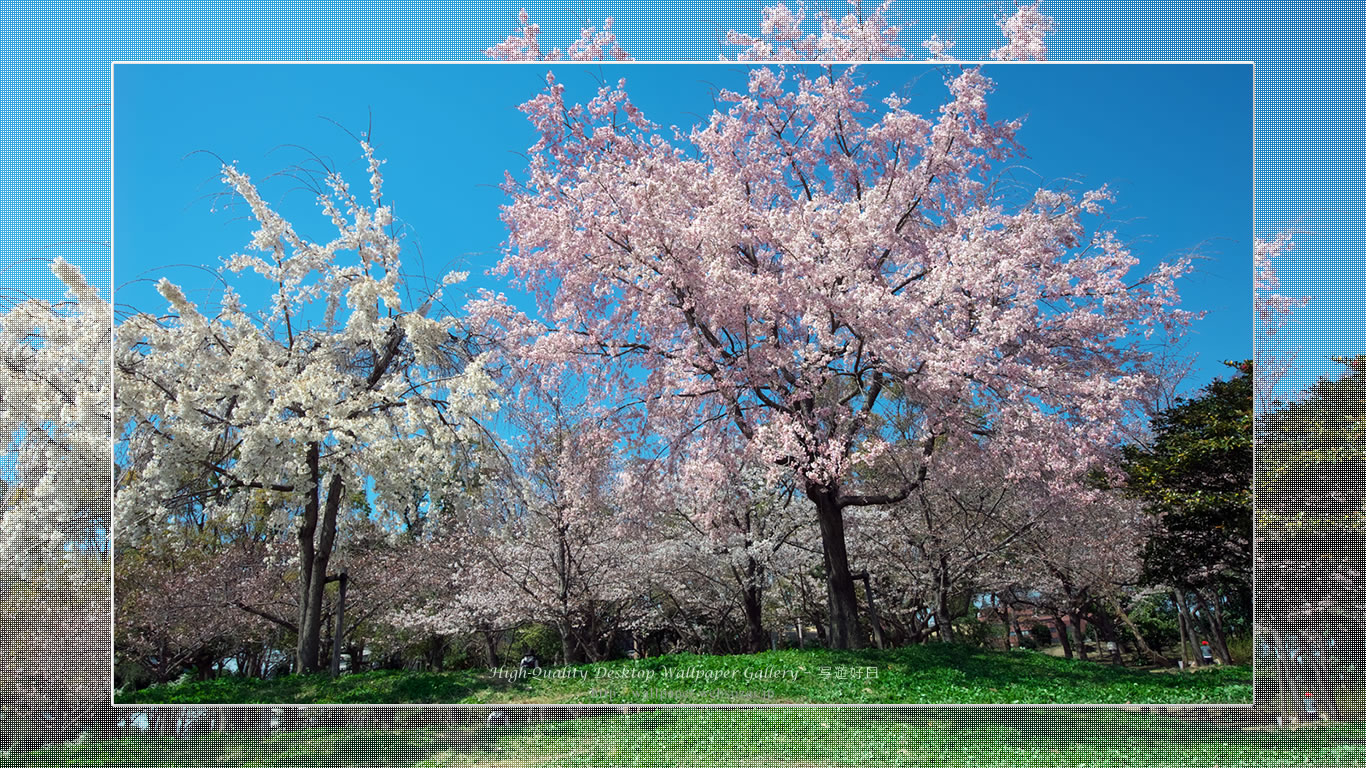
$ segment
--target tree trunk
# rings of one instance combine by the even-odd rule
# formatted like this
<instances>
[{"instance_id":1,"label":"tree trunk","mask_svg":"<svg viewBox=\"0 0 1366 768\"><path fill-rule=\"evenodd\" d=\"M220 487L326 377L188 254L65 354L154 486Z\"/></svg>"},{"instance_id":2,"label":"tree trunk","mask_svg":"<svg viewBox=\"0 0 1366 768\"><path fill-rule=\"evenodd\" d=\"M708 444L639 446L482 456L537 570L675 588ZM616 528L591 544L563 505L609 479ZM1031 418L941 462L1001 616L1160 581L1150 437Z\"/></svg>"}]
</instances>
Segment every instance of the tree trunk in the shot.
<instances>
[{"instance_id":1,"label":"tree trunk","mask_svg":"<svg viewBox=\"0 0 1366 768\"><path fill-rule=\"evenodd\" d=\"M167 712L161 713L158 722L158 729L159 735L167 737L174 737L178 736L179 726L179 721L182 713L178 710L172 710Z\"/></svg>"},{"instance_id":2,"label":"tree trunk","mask_svg":"<svg viewBox=\"0 0 1366 768\"><path fill-rule=\"evenodd\" d=\"M350 658L350 663L349 668L351 672L356 673L363 671L364 645L366 643L362 640L348 644L347 653Z\"/></svg>"},{"instance_id":3,"label":"tree trunk","mask_svg":"<svg viewBox=\"0 0 1366 768\"><path fill-rule=\"evenodd\" d=\"M1068 629L1061 616L1055 613L1053 619L1058 632L1060 642L1063 648L1065 658L1069 660L1073 659L1073 653L1071 641L1068 634Z\"/></svg>"},{"instance_id":4,"label":"tree trunk","mask_svg":"<svg viewBox=\"0 0 1366 768\"><path fill-rule=\"evenodd\" d=\"M483 640L483 645L486 657L487 666L491 669L497 668L498 664L497 643L494 632L487 630L482 630L480 634Z\"/></svg>"},{"instance_id":5,"label":"tree trunk","mask_svg":"<svg viewBox=\"0 0 1366 768\"><path fill-rule=\"evenodd\" d=\"M440 672L444 670L444 662L447 646L446 638L438 634L432 634L428 640L428 646L426 650L426 659L428 670L434 672Z\"/></svg>"},{"instance_id":6,"label":"tree trunk","mask_svg":"<svg viewBox=\"0 0 1366 768\"><path fill-rule=\"evenodd\" d=\"M1188 606L1184 592L1178 590L1175 594L1177 609L1186 629L1186 633L1193 659L1192 664L1197 667L1203 666L1204 662L1200 649L1195 623Z\"/></svg>"},{"instance_id":7,"label":"tree trunk","mask_svg":"<svg viewBox=\"0 0 1366 768\"><path fill-rule=\"evenodd\" d=\"M829 604L829 648L842 650L863 647L864 643L858 631L856 592L848 561L842 512L837 502L837 490L819 486L807 486L807 495L815 504L822 538Z\"/></svg>"},{"instance_id":8,"label":"tree trunk","mask_svg":"<svg viewBox=\"0 0 1366 768\"><path fill-rule=\"evenodd\" d=\"M863 571L860 576L864 583L868 607L869 621L877 648L881 649L885 647L884 635L877 609L871 584L871 576L867 571Z\"/></svg>"},{"instance_id":9,"label":"tree trunk","mask_svg":"<svg viewBox=\"0 0 1366 768\"><path fill-rule=\"evenodd\" d=\"M582 645L574 633L572 628L567 620L563 620L558 623L558 627L561 639L563 661L566 665L579 664L584 662L584 653Z\"/></svg>"},{"instance_id":10,"label":"tree trunk","mask_svg":"<svg viewBox=\"0 0 1366 768\"><path fill-rule=\"evenodd\" d=\"M1003 629L1003 640L1004 650L1008 650L1012 649L1011 634L1010 610L1001 600L999 595L993 593L992 598L992 605L997 614L997 617L1001 622Z\"/></svg>"},{"instance_id":11,"label":"tree trunk","mask_svg":"<svg viewBox=\"0 0 1366 768\"><path fill-rule=\"evenodd\" d=\"M1210 630L1215 652L1224 664L1231 665L1232 661L1222 624L1221 617L1212 610L1210 605L1199 590L1194 590L1193 593L1197 604L1206 619L1206 623ZM1216 605L1218 600L1217 593L1213 598Z\"/></svg>"},{"instance_id":12,"label":"tree trunk","mask_svg":"<svg viewBox=\"0 0 1366 768\"><path fill-rule=\"evenodd\" d=\"M1113 647L1110 650L1111 663L1118 666L1124 666L1122 643L1116 628L1113 618L1097 610L1093 616L1093 622L1098 629L1098 637Z\"/></svg>"},{"instance_id":13,"label":"tree trunk","mask_svg":"<svg viewBox=\"0 0 1366 768\"><path fill-rule=\"evenodd\" d=\"M1225 661L1230 664L1234 663L1228 647L1227 638L1227 632L1222 609L1220 596L1216 589L1214 593L1214 599L1212 603L1213 617L1219 628L1220 634L1223 639L1223 646L1224 650L1228 655Z\"/></svg>"},{"instance_id":14,"label":"tree trunk","mask_svg":"<svg viewBox=\"0 0 1366 768\"><path fill-rule=\"evenodd\" d=\"M319 447L317 443L311 443L308 449L306 459L313 487L306 500L296 535L299 547L299 571L300 577L298 599L299 616L296 625L296 643L294 663L294 672L300 674L306 671L303 664L306 643L304 630L310 611L311 582L315 557L315 535L318 524L319 498L320 488Z\"/></svg>"},{"instance_id":15,"label":"tree trunk","mask_svg":"<svg viewBox=\"0 0 1366 768\"><path fill-rule=\"evenodd\" d=\"M1294 690L1292 671L1294 665L1290 663L1288 647L1283 634L1275 629L1271 629L1272 643L1278 687L1277 707L1280 714L1287 717L1295 716L1298 710Z\"/></svg>"},{"instance_id":16,"label":"tree trunk","mask_svg":"<svg viewBox=\"0 0 1366 768\"><path fill-rule=\"evenodd\" d=\"M1306 650L1312 653L1307 659L1311 670L1317 691L1315 701L1322 717L1332 721L1340 721L1342 717L1336 701L1336 686L1333 679L1333 673L1329 666L1329 659L1327 655L1327 645L1320 636L1307 643Z\"/></svg>"},{"instance_id":17,"label":"tree trunk","mask_svg":"<svg viewBox=\"0 0 1366 768\"><path fill-rule=\"evenodd\" d=\"M1117 601L1112 601L1111 606L1135 639L1137 645L1142 653L1155 663L1165 666L1170 666L1171 661L1150 647L1146 642L1139 631L1130 618Z\"/></svg>"},{"instance_id":18,"label":"tree trunk","mask_svg":"<svg viewBox=\"0 0 1366 768\"><path fill-rule=\"evenodd\" d=\"M1188 655L1188 641L1189 629L1186 622L1185 614L1181 611L1179 598L1174 590L1172 596L1178 619L1178 640L1181 657L1182 666L1188 669L1193 665Z\"/></svg>"},{"instance_id":19,"label":"tree trunk","mask_svg":"<svg viewBox=\"0 0 1366 768\"><path fill-rule=\"evenodd\" d=\"M952 625L952 611L949 603L950 599L948 579L942 567L936 573L935 599L933 612L936 629L942 642L953 642L955 637Z\"/></svg>"},{"instance_id":20,"label":"tree trunk","mask_svg":"<svg viewBox=\"0 0 1366 768\"><path fill-rule=\"evenodd\" d=\"M321 471L319 465L319 443L311 443L308 450L307 463L315 487L305 503L303 522L298 531L298 539L300 546L300 616L296 657L296 671L303 673L321 672L321 658L320 654L324 589L326 581L326 572L336 537L338 511L342 500L343 478L340 472L334 473L328 486L326 498L320 505Z\"/></svg>"},{"instance_id":21,"label":"tree trunk","mask_svg":"<svg viewBox=\"0 0 1366 768\"><path fill-rule=\"evenodd\" d=\"M1073 610L1070 617L1072 626L1075 630L1076 634L1079 658L1083 661L1088 660L1088 654L1087 650L1085 621L1079 610Z\"/></svg>"},{"instance_id":22,"label":"tree trunk","mask_svg":"<svg viewBox=\"0 0 1366 768\"><path fill-rule=\"evenodd\" d=\"M764 629L762 618L762 588L756 585L751 585L745 588L743 596L744 609L748 630L748 649L750 653L757 653L763 651L768 646L767 635Z\"/></svg>"},{"instance_id":23,"label":"tree trunk","mask_svg":"<svg viewBox=\"0 0 1366 768\"><path fill-rule=\"evenodd\" d=\"M347 572L343 570L338 579L339 583L335 626L333 634L333 644L330 670L331 676L335 677L340 674L340 665L342 652L344 629L345 603L348 580Z\"/></svg>"}]
</instances>

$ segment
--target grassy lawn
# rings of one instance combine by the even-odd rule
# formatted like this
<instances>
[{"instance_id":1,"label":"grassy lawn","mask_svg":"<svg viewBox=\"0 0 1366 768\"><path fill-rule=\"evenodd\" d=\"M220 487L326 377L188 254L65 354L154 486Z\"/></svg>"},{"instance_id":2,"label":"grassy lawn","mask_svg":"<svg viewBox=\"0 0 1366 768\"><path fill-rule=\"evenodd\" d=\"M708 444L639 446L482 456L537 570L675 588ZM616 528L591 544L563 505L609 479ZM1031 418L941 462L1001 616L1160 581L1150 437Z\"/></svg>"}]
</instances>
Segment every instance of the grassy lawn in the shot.
<instances>
[{"instance_id":1,"label":"grassy lawn","mask_svg":"<svg viewBox=\"0 0 1366 768\"><path fill-rule=\"evenodd\" d=\"M291 676L264 681L229 678L154 687L118 696L117 703L261 703L286 704L381 703L451 703L606 704L629 703L777 704L788 703L1038 704L1043 703L1244 704L1252 701L1252 673L1248 667L1212 668L1186 675L1115 667L1104 663L1069 661L1030 651L999 652L954 645L929 645L882 651L781 650L749 655L720 656L674 655L539 670L540 674L517 679L478 669L441 673L373 671L331 679L327 675Z\"/></svg>"},{"instance_id":2,"label":"grassy lawn","mask_svg":"<svg viewBox=\"0 0 1366 768\"><path fill-rule=\"evenodd\" d=\"M0 765L28 768L71 765L158 768L209 766L316 768L434 768L487 766L753 766L985 766L1005 768L1042 768L1046 766L1148 766L1155 768L1275 768L1281 766L1366 766L1366 726L1338 725L1271 731L1108 710L938 710L761 709L744 711L674 709L626 715L587 717L561 722L464 729L312 729L256 739L226 733L181 740L142 738L53 748L0 760Z\"/></svg>"},{"instance_id":3,"label":"grassy lawn","mask_svg":"<svg viewBox=\"0 0 1366 768\"><path fill-rule=\"evenodd\" d=\"M262 739L253 739L231 734L212 734L184 739L142 736L88 744L59 746L0 760L0 766L43 768L50 766L136 766L140 768L189 768L193 766L275 766L294 768L328 768L346 766L411 766L431 764L430 760L452 748L453 734L431 728L394 730L319 728L278 734ZM492 749L492 744L472 738L465 746L469 750Z\"/></svg>"},{"instance_id":4,"label":"grassy lawn","mask_svg":"<svg viewBox=\"0 0 1366 768\"><path fill-rule=\"evenodd\" d=\"M609 719L571 721L556 725L525 728L499 740L492 749L508 756L507 763L489 762L486 755L454 752L434 756L418 766L535 765L578 766L820 766L997 766L1013 768L1044 766L1145 766L1174 768L1301 765L1330 766L1366 766L1366 727L1339 727L1273 734L1217 725L1198 725L1173 718L1108 711L994 712L955 710L935 712L767 709L740 713L721 710L667 710Z\"/></svg>"}]
</instances>

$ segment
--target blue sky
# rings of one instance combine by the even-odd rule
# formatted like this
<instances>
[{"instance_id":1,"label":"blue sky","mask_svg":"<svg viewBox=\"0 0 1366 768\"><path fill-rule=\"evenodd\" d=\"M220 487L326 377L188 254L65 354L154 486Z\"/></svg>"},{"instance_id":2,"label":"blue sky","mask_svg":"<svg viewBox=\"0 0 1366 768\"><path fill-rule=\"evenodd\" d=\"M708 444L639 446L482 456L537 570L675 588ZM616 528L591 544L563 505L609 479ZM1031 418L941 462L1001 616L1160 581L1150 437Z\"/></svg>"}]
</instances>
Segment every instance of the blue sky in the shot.
<instances>
[{"instance_id":1,"label":"blue sky","mask_svg":"<svg viewBox=\"0 0 1366 768\"><path fill-rule=\"evenodd\" d=\"M186 287L203 306L217 296L213 277L205 269L245 246L252 228L239 209L211 211L220 189L215 155L234 162L257 181L309 158L302 148L326 158L360 184L365 180L358 147L345 129L358 134L370 126L378 154L386 160L385 193L410 229L405 265L434 276L455 268L472 272L469 285L505 289L500 280L481 274L497 261L505 232L497 216L504 170L519 174L535 135L515 106L538 92L549 68L567 88L570 101L591 99L599 79L625 77L633 99L655 123L685 126L705 120L714 86L742 89L748 67L735 64L635 65L114 65L114 282L117 302L143 311L165 311L151 284L163 274ZM1130 242L1145 267L1193 251L1204 257L1182 287L1184 307L1209 312L1191 333L1190 350L1199 356L1189 389L1229 372L1219 361L1251 357L1252 71L1251 65L1077 65L1037 67L999 64L985 68L998 87L989 104L993 118L1026 117L1019 139L1027 152L1016 177L1037 185L1072 180L1087 188L1109 183L1116 195L1108 224ZM913 107L931 113L944 99L943 69L921 64L861 66L861 77L878 83L870 102L893 88L910 93ZM304 233L326 239L329 227L294 181L278 177L264 182L266 199L279 202Z\"/></svg>"}]
</instances>

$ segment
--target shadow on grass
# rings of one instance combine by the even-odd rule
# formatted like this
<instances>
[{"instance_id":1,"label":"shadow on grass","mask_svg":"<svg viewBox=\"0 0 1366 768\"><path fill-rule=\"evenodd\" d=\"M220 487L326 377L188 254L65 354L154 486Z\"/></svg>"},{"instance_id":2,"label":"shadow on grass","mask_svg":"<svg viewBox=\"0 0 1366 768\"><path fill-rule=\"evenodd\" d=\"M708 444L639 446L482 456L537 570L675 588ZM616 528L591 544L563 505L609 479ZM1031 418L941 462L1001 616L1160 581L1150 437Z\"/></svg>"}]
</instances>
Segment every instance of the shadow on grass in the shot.
<instances>
[{"instance_id":1,"label":"shadow on grass","mask_svg":"<svg viewBox=\"0 0 1366 768\"><path fill-rule=\"evenodd\" d=\"M331 678L328 674L290 675L264 680L223 677L208 681L199 681L153 687L116 697L116 704L253 704L272 705L381 703L404 704L435 704L460 702L481 691L529 691L527 682L494 677L485 672L464 670L441 673L413 672L402 670L375 670Z\"/></svg>"},{"instance_id":2,"label":"shadow on grass","mask_svg":"<svg viewBox=\"0 0 1366 768\"><path fill-rule=\"evenodd\" d=\"M1173 703L1251 703L1251 672L1245 668L1217 669L1190 675L1168 675L1092 662L1062 660L1038 653L989 651L958 645L931 645L887 650L830 651L822 649L773 651L735 656L679 654L551 669L545 675L519 678L496 677L487 670L463 670L441 673L378 670L332 678L324 674L285 677L266 681L229 678L156 687L118 697L118 703L227 704L431 704L536 703L543 704L702 703L1104 703L1164 704ZM763 677L764 670L788 670L793 677ZM867 678L837 673L871 671ZM551 673L576 673L561 677Z\"/></svg>"},{"instance_id":3,"label":"shadow on grass","mask_svg":"<svg viewBox=\"0 0 1366 768\"><path fill-rule=\"evenodd\" d=\"M186 766L228 765L240 768L339 768L343 766L364 766L368 768L407 768L436 756L482 755L496 750L498 736L486 729L414 728L388 730L370 727L308 728L259 738L244 734L210 734L180 739L139 735L98 743L56 747L0 760L0 765L15 768L48 768L61 765L138 767L143 768L182 768Z\"/></svg>"}]
</instances>

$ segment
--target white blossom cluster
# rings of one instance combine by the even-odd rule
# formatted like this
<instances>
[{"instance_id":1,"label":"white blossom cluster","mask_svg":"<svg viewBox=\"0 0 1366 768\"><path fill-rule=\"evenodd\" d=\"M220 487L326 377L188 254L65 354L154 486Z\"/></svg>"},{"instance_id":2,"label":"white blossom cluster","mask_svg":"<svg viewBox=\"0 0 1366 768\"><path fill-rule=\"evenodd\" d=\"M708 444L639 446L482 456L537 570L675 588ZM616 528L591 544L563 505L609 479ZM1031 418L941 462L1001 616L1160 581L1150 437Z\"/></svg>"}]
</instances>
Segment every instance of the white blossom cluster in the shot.
<instances>
[{"instance_id":1,"label":"white blossom cluster","mask_svg":"<svg viewBox=\"0 0 1366 768\"><path fill-rule=\"evenodd\" d=\"M263 311L250 315L231 286L223 294L220 311L212 317L188 300L181 288L163 279L157 288L170 307L164 318L142 313L131 317L117 328L115 419L127 432L128 461L114 503L119 540L132 543L188 512L232 522L261 502L282 510L278 524L320 492L314 479L340 476L349 492L371 489L379 507L404 510L423 497L437 505L460 484L432 482L447 477L478 432L470 417L495 410L494 388L479 359L463 356L458 319L434 314L444 288L464 278L454 272L413 307L400 267L401 233L382 198L380 165L368 143L361 143L370 174L368 200L356 195L339 173L329 173L317 203L337 232L329 242L308 241L264 201L249 177L234 166L223 167L222 178L249 206L257 227L247 252L227 258L225 276L250 270L278 287Z\"/></svg>"},{"instance_id":2,"label":"white blossom cluster","mask_svg":"<svg viewBox=\"0 0 1366 768\"><path fill-rule=\"evenodd\" d=\"M50 268L67 287L71 301L54 304L31 298L0 315L0 438L8 461L13 461L13 477L5 477L0 500L0 570L26 578L43 565L103 552L109 516L109 391L110 305L73 265L57 257Z\"/></svg>"}]
</instances>

